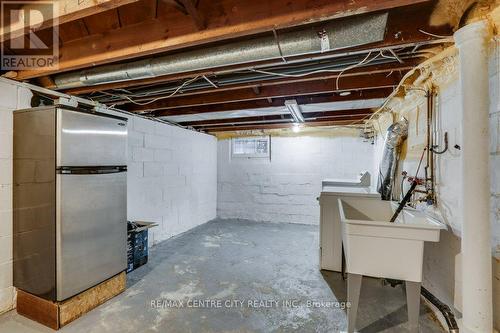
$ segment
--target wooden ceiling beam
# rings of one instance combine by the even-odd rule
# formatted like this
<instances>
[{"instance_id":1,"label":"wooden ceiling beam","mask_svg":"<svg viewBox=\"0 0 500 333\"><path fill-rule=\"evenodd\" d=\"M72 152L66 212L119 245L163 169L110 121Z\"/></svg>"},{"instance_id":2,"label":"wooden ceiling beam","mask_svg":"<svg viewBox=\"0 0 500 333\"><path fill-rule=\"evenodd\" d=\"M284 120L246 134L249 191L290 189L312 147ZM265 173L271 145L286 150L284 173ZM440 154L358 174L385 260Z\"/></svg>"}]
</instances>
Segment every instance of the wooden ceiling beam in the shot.
<instances>
[{"instance_id":1,"label":"wooden ceiling beam","mask_svg":"<svg viewBox=\"0 0 500 333\"><path fill-rule=\"evenodd\" d=\"M188 15L188 13L186 9L179 1L175 0L159 0L157 1L162 1L170 5L175 7L175 8L183 13L183 14Z\"/></svg>"},{"instance_id":2,"label":"wooden ceiling beam","mask_svg":"<svg viewBox=\"0 0 500 333\"><path fill-rule=\"evenodd\" d=\"M187 122L181 122L178 124L185 126L189 126L197 128L209 127L213 127L217 125L240 124L245 123L292 121L293 119L291 115L282 114L284 115L276 115L247 117L215 119ZM364 117L373 113L373 109L359 109L355 110L336 111L314 112L303 113L303 115L306 120L326 119L333 120L340 117Z\"/></svg>"},{"instance_id":3,"label":"wooden ceiling beam","mask_svg":"<svg viewBox=\"0 0 500 333\"><path fill-rule=\"evenodd\" d=\"M429 3L429 0L354 0L316 0L313 5L310 0L296 0L292 2L285 0L255 0L251 1L243 0L235 0L219 6L211 5L205 15L209 19L207 29L200 31L189 31L189 27L181 27L183 22L175 22L175 29L167 22L155 19L139 24L110 31L105 34L92 35L63 45L60 49L60 56L58 67L44 70L30 70L18 72L17 79L22 80L45 75L88 67L160 53L264 32L344 17L421 3ZM233 15L236 9L238 15ZM426 39L432 39L428 35Z\"/></svg>"},{"instance_id":4,"label":"wooden ceiling beam","mask_svg":"<svg viewBox=\"0 0 500 333\"><path fill-rule=\"evenodd\" d=\"M397 73L388 76L386 73L379 73L370 75L346 77L341 77L338 82L338 88L336 79L327 79L310 81L305 84L302 82L293 82L289 83L285 81L280 84L265 86L261 86L257 94L251 87L225 91L211 90L210 93L206 93L195 95L174 97L158 100L146 105L125 104L119 107L129 111L139 112L171 109L181 107L187 107L216 104L272 98L318 94L346 91L385 88L392 88L396 86L401 79L401 74ZM159 97L152 96L150 99Z\"/></svg>"},{"instance_id":5,"label":"wooden ceiling beam","mask_svg":"<svg viewBox=\"0 0 500 333\"><path fill-rule=\"evenodd\" d=\"M383 88L379 89L365 90L351 93L350 95L345 96L341 96L337 94L331 94L320 96L295 96L288 98L277 98L270 101L267 99L263 99L247 101L225 103L219 104L194 106L192 107L181 107L170 109L153 111L151 115L159 117L181 115L204 113L228 111L233 111L249 109L256 109L270 107L283 107L286 99L295 99L298 104L308 104L332 102L350 101L379 98L384 98L390 95L394 89L391 88Z\"/></svg>"},{"instance_id":6,"label":"wooden ceiling beam","mask_svg":"<svg viewBox=\"0 0 500 333\"><path fill-rule=\"evenodd\" d=\"M31 10L41 11L43 15L30 17L31 26L27 27L24 24L24 18L20 16L19 20L13 23L7 28L0 27L0 42L2 42L19 37L27 33L30 29L33 31L38 31L80 19L131 3L137 2L139 0L81 0L77 1L73 0L57 0L57 13L54 15L52 7L41 7L35 3L27 4L20 8L23 12L27 12Z\"/></svg>"},{"instance_id":7,"label":"wooden ceiling beam","mask_svg":"<svg viewBox=\"0 0 500 333\"><path fill-rule=\"evenodd\" d=\"M189 16L191 17L195 24L198 30L202 30L206 28L206 23L205 18L203 14L197 7L196 1L194 0L179 0L182 4L186 10Z\"/></svg>"},{"instance_id":8,"label":"wooden ceiling beam","mask_svg":"<svg viewBox=\"0 0 500 333\"><path fill-rule=\"evenodd\" d=\"M283 122L285 123L267 124L250 124L230 126L217 127L207 128L203 128L203 131L208 132L219 132L242 131L258 130L277 129L282 129L294 127L294 123L290 122ZM363 124L366 117L362 118L354 119L350 118L348 119L344 119L317 121L311 121L302 124L306 127L331 126L345 126L352 125Z\"/></svg>"}]
</instances>

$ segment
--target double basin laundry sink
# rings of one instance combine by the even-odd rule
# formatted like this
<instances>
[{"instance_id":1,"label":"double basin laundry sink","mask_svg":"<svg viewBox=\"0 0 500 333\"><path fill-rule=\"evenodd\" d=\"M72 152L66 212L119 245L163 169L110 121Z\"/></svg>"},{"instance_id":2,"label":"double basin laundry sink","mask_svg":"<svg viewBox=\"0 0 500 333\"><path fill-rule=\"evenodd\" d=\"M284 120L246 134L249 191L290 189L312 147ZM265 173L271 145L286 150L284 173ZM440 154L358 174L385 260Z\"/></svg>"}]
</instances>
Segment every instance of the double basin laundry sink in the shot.
<instances>
[{"instance_id":1,"label":"double basin laundry sink","mask_svg":"<svg viewBox=\"0 0 500 333\"><path fill-rule=\"evenodd\" d=\"M422 212L408 208L402 210L395 222L389 222L397 207L396 203L375 198L359 197L340 197L338 201L344 251L346 262L346 271L348 275L348 301L350 305L348 312L348 332L354 332L354 328L362 276L367 276L400 280L404 280L406 287L409 325L411 332L418 332L419 300L423 262L424 242L438 242L441 229L446 228L441 223L427 216Z\"/></svg>"}]
</instances>

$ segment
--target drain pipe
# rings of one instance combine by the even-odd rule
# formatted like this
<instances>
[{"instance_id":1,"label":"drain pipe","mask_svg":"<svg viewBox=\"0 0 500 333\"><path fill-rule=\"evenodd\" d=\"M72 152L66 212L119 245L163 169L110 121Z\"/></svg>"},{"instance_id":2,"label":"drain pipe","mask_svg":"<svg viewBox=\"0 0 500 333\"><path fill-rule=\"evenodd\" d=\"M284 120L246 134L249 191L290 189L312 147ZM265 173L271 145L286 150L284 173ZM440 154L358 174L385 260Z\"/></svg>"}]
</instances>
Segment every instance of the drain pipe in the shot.
<instances>
[{"instance_id":1,"label":"drain pipe","mask_svg":"<svg viewBox=\"0 0 500 333\"><path fill-rule=\"evenodd\" d=\"M461 97L462 107L462 151L461 155L462 171L462 200L461 205L463 220L461 247L462 261L462 286L463 314L462 323L464 333L493 333L492 306L492 274L491 251L489 155L489 94L488 53L489 25L485 20L467 25L459 30L453 35L459 52Z\"/></svg>"}]
</instances>

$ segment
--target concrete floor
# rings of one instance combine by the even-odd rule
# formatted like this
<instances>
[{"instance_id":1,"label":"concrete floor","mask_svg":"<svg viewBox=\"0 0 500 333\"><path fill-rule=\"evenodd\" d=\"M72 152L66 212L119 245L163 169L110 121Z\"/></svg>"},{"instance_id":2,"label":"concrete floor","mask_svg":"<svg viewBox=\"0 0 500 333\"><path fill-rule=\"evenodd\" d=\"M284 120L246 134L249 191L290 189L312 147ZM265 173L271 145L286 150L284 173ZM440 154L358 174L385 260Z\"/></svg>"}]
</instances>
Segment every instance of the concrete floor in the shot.
<instances>
[{"instance_id":1,"label":"concrete floor","mask_svg":"<svg viewBox=\"0 0 500 333\"><path fill-rule=\"evenodd\" d=\"M339 332L346 329L346 313L335 302L344 302L346 298L346 287L339 274L330 272L322 273L318 270L318 226L260 223L236 220L215 220L163 242L151 250L149 263L128 275L128 286L125 292L60 330L64 333L119 332ZM383 286L379 280L364 278L362 287L358 320L358 332L405 332L406 318L405 298L402 288ZM13 311L0 316L0 332L18 333L51 332L53 331L18 315ZM420 322L422 332L443 332L431 315L428 309L422 306ZM214 303L199 307L187 300L214 300ZM317 302L312 306L308 302Z\"/></svg>"}]
</instances>

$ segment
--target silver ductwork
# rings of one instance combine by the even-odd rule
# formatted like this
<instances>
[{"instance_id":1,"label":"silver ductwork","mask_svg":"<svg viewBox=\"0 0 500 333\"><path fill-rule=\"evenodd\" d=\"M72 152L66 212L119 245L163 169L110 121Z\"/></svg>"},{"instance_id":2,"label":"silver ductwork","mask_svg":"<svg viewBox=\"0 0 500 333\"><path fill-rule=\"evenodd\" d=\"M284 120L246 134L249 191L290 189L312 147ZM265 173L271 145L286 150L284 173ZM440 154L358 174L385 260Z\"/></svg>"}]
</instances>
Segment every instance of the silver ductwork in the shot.
<instances>
[{"instance_id":1,"label":"silver ductwork","mask_svg":"<svg viewBox=\"0 0 500 333\"><path fill-rule=\"evenodd\" d=\"M403 119L391 125L387 130L387 134L385 140L383 154L379 167L379 172L377 190L381 195L382 200L391 200L392 192L398 160L399 160L400 146L407 137L408 133L408 121L404 118Z\"/></svg>"},{"instance_id":2,"label":"silver ductwork","mask_svg":"<svg viewBox=\"0 0 500 333\"><path fill-rule=\"evenodd\" d=\"M363 16L344 19L325 23L320 31L311 27L302 30L269 35L223 45L204 48L153 58L121 64L100 66L93 69L67 73L54 76L54 81L56 85L55 89L66 89L115 82L155 77L159 76L253 62L258 61L325 52L377 42L384 40L385 31L388 13L378 13Z\"/></svg>"}]
</instances>

